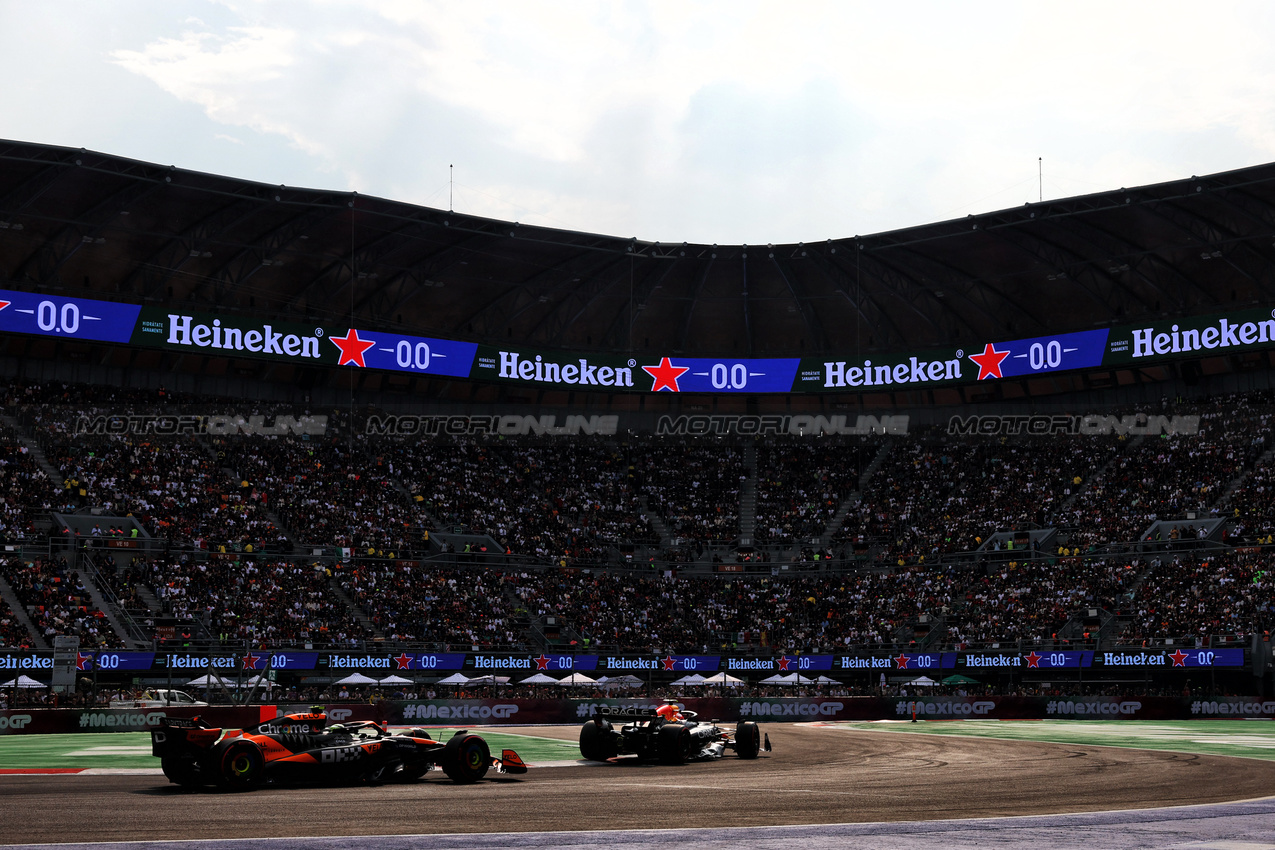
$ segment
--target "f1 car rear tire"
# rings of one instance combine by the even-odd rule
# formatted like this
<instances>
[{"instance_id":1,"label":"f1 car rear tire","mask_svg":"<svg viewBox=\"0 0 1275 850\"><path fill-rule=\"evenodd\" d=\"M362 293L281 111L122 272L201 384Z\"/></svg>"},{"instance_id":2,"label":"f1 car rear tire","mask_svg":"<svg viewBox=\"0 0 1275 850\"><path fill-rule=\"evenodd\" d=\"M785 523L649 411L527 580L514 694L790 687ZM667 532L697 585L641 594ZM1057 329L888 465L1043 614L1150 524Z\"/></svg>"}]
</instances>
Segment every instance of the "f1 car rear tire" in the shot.
<instances>
[{"instance_id":1,"label":"f1 car rear tire","mask_svg":"<svg viewBox=\"0 0 1275 850\"><path fill-rule=\"evenodd\" d=\"M592 761L605 761L618 755L612 724L606 719L599 721L588 721L581 728L579 739L579 747L581 755L584 759Z\"/></svg>"},{"instance_id":2,"label":"f1 car rear tire","mask_svg":"<svg viewBox=\"0 0 1275 850\"><path fill-rule=\"evenodd\" d=\"M169 756L161 758L161 767L164 774L170 781L183 787L192 787L200 785L200 773L197 763L189 757Z\"/></svg>"},{"instance_id":3,"label":"f1 car rear tire","mask_svg":"<svg viewBox=\"0 0 1275 850\"><path fill-rule=\"evenodd\" d=\"M263 782L265 759L260 747L250 741L241 740L223 741L215 747L211 754L211 763L215 769L215 777L218 787L227 790L250 790L259 786Z\"/></svg>"},{"instance_id":4,"label":"f1 car rear tire","mask_svg":"<svg viewBox=\"0 0 1275 850\"><path fill-rule=\"evenodd\" d=\"M669 723L660 727L657 732L656 750L658 759L662 764L673 765L685 764L689 756L692 744L692 737L690 728L682 723Z\"/></svg>"},{"instance_id":5,"label":"f1 car rear tire","mask_svg":"<svg viewBox=\"0 0 1275 850\"><path fill-rule=\"evenodd\" d=\"M458 735L451 738L444 747L440 763L445 774L456 783L472 783L481 780L486 774L491 764L490 750L485 740L477 735L468 734L463 736Z\"/></svg>"},{"instance_id":6,"label":"f1 car rear tire","mask_svg":"<svg viewBox=\"0 0 1275 850\"><path fill-rule=\"evenodd\" d=\"M742 759L756 759L761 749L761 734L758 726L755 722L747 721L741 721L736 725L735 736L735 751L737 756Z\"/></svg>"}]
</instances>

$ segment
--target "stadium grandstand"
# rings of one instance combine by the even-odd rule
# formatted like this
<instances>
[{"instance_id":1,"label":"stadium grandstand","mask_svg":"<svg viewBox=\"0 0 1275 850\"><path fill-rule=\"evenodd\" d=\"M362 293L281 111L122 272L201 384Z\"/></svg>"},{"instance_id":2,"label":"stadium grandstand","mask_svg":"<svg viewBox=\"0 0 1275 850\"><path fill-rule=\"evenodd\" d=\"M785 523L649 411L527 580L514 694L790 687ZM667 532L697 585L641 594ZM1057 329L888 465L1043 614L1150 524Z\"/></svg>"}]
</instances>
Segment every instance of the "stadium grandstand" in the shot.
<instances>
[{"instance_id":1,"label":"stadium grandstand","mask_svg":"<svg viewBox=\"0 0 1275 850\"><path fill-rule=\"evenodd\" d=\"M983 654L1064 660L988 673L987 689L1073 688L1275 693L1269 636L1275 617L1275 361L1275 165L1053 201L875 235L784 245L665 244L488 220L361 195L264 185L82 150L0 141L0 655L34 657L63 645L120 659L177 651L208 660L265 654L288 685L326 688L341 658L456 657L456 671L483 673L481 658L560 659L713 657L765 661L826 657L828 678L858 693L893 687L867 660L930 657ZM1173 658L1189 649L1232 660L1153 670L1120 659ZM150 660L123 679L90 659L94 685L173 677ZM685 661L642 677L657 686L691 669ZM400 666L422 690L448 673ZM288 667L287 651L311 652L309 667Z\"/></svg>"}]
</instances>

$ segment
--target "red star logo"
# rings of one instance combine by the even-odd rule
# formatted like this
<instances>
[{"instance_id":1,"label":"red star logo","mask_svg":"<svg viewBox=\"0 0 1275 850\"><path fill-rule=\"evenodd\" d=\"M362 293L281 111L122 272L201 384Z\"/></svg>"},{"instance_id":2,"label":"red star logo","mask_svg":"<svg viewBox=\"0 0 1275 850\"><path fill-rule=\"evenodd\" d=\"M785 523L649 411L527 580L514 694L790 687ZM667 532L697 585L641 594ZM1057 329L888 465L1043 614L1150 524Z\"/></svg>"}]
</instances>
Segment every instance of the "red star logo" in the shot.
<instances>
[{"instance_id":1,"label":"red star logo","mask_svg":"<svg viewBox=\"0 0 1275 850\"><path fill-rule=\"evenodd\" d=\"M896 661L898 669L906 669L908 665L909 659L906 654L899 654L901 655L894 659Z\"/></svg>"},{"instance_id":2,"label":"red star logo","mask_svg":"<svg viewBox=\"0 0 1275 850\"><path fill-rule=\"evenodd\" d=\"M978 381L989 377L1002 378L1001 363L1009 355L1009 351L1001 352L997 351L992 343L988 343L981 354L968 355L979 367Z\"/></svg>"},{"instance_id":3,"label":"red star logo","mask_svg":"<svg viewBox=\"0 0 1275 850\"><path fill-rule=\"evenodd\" d=\"M249 654L243 658L243 669L257 669L259 660L262 656L258 656Z\"/></svg>"},{"instance_id":4,"label":"red star logo","mask_svg":"<svg viewBox=\"0 0 1275 850\"><path fill-rule=\"evenodd\" d=\"M1180 666L1184 667L1188 654L1179 649L1173 653L1168 655L1169 658L1173 659L1173 666L1177 667Z\"/></svg>"},{"instance_id":5,"label":"red star logo","mask_svg":"<svg viewBox=\"0 0 1275 850\"><path fill-rule=\"evenodd\" d=\"M663 357L658 367L645 366L641 367L654 379L651 392L657 392L663 389L667 389L676 392L680 391L677 381L680 376L689 371L689 367L676 367L672 365L668 357Z\"/></svg>"},{"instance_id":6,"label":"red star logo","mask_svg":"<svg viewBox=\"0 0 1275 850\"><path fill-rule=\"evenodd\" d=\"M785 656L782 657L776 661L777 669L787 671L791 662L792 661Z\"/></svg>"},{"instance_id":7,"label":"red star logo","mask_svg":"<svg viewBox=\"0 0 1275 850\"><path fill-rule=\"evenodd\" d=\"M404 653L394 659L398 665L397 668L401 670L406 669L411 669L411 664L414 657Z\"/></svg>"},{"instance_id":8,"label":"red star logo","mask_svg":"<svg viewBox=\"0 0 1275 850\"><path fill-rule=\"evenodd\" d=\"M671 655L663 659L664 671L673 671L676 663L676 659L674 659Z\"/></svg>"},{"instance_id":9,"label":"red star logo","mask_svg":"<svg viewBox=\"0 0 1275 850\"><path fill-rule=\"evenodd\" d=\"M1039 668L1039 664L1042 657L1034 651L1023 657L1026 659L1028 668Z\"/></svg>"},{"instance_id":10,"label":"red star logo","mask_svg":"<svg viewBox=\"0 0 1275 850\"><path fill-rule=\"evenodd\" d=\"M542 655L535 659L534 660L537 665L537 670L547 670L550 659L542 654Z\"/></svg>"},{"instance_id":11,"label":"red star logo","mask_svg":"<svg viewBox=\"0 0 1275 850\"><path fill-rule=\"evenodd\" d=\"M340 349L341 353L338 360L338 366L349 363L365 368L364 353L376 344L372 341L360 339L356 329L350 329L345 337L329 337L330 341Z\"/></svg>"},{"instance_id":12,"label":"red star logo","mask_svg":"<svg viewBox=\"0 0 1275 850\"><path fill-rule=\"evenodd\" d=\"M91 670L93 657L92 653L77 653L76 665L77 671ZM0 302L0 309L3 309L3 306L7 306L8 302Z\"/></svg>"}]
</instances>

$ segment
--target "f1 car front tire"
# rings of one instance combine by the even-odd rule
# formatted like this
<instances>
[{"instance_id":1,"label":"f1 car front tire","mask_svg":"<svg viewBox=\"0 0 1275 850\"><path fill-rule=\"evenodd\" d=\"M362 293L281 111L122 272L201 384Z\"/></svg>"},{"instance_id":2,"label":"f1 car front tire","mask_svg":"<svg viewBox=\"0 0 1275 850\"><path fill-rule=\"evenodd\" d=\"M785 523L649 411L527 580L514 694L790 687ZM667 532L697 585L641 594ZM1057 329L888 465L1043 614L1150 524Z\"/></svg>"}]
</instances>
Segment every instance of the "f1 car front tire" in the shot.
<instances>
[{"instance_id":1,"label":"f1 car front tire","mask_svg":"<svg viewBox=\"0 0 1275 850\"><path fill-rule=\"evenodd\" d=\"M216 784L224 790L250 790L259 786L264 778L264 756L260 748L254 743L242 739L221 742L211 752L211 762L215 769Z\"/></svg>"},{"instance_id":2,"label":"f1 car front tire","mask_svg":"<svg viewBox=\"0 0 1275 850\"><path fill-rule=\"evenodd\" d=\"M740 759L757 759L761 746L761 734L758 726L755 722L747 721L740 721L737 725L735 732L735 752Z\"/></svg>"},{"instance_id":3,"label":"f1 car front tire","mask_svg":"<svg viewBox=\"0 0 1275 850\"><path fill-rule=\"evenodd\" d=\"M669 723L658 728L656 746L658 758L661 764L674 765L684 764L689 757L692 744L692 737L690 728L681 723Z\"/></svg>"},{"instance_id":4,"label":"f1 car front tire","mask_svg":"<svg viewBox=\"0 0 1275 850\"><path fill-rule=\"evenodd\" d=\"M605 761L618 755L612 724L604 719L599 722L591 721L586 722L581 729L579 739L579 747L581 755L584 759L592 761Z\"/></svg>"},{"instance_id":5,"label":"f1 car front tire","mask_svg":"<svg viewBox=\"0 0 1275 850\"><path fill-rule=\"evenodd\" d=\"M491 763L490 751L486 742L482 737L475 735L458 735L451 738L444 747L440 763L445 774L456 783L472 783L481 780L487 773Z\"/></svg>"}]
</instances>

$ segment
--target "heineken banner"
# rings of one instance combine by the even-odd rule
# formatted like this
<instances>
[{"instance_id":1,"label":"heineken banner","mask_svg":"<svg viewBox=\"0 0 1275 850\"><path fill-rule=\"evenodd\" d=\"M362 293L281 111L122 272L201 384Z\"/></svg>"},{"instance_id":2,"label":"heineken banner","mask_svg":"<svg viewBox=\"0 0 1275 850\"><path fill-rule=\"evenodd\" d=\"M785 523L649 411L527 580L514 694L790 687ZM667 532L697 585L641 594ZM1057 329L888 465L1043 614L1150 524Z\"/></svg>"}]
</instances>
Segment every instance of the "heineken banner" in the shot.
<instances>
[{"instance_id":1,"label":"heineken banner","mask_svg":"<svg viewBox=\"0 0 1275 850\"><path fill-rule=\"evenodd\" d=\"M186 651L152 652L106 650L75 653L76 672L120 673L166 675L181 683L211 672L231 683L260 671L271 670L339 678L356 671L382 678L399 673L441 677L456 671L472 676L503 675L515 680L539 672L559 675L574 672L613 676L629 674L643 678L724 672L742 678L761 679L774 674L821 675L831 673L845 677L856 674L931 675L947 676L957 672L968 675L1019 674L1057 670L1159 671L1242 668L1246 664L1244 648L1171 648L1103 651L1079 650L930 652L926 653L788 654L766 657L666 653L662 654L480 653L402 651L390 652L283 650L198 654ZM0 651L0 672L13 671L48 679L53 669L52 651Z\"/></svg>"},{"instance_id":2,"label":"heineken banner","mask_svg":"<svg viewBox=\"0 0 1275 850\"><path fill-rule=\"evenodd\" d=\"M515 346L494 346L344 326L278 321L272 319L0 290L0 331L125 344L190 353L266 359L303 365L344 366L564 389L633 392L733 392L768 393L871 392L977 383L1073 370L1143 365L1181 357L1238 353L1275 346L1275 310L1261 308L1016 340L971 340L966 346L865 356L833 355L784 358L691 358L664 354L622 355L536 350Z\"/></svg>"}]
</instances>

